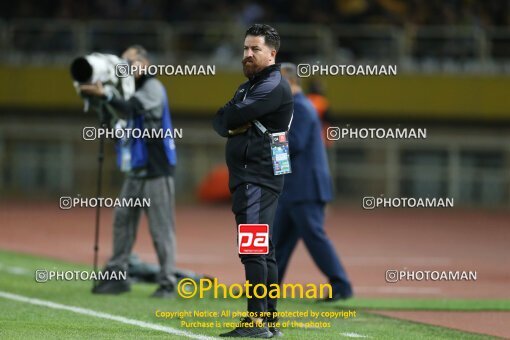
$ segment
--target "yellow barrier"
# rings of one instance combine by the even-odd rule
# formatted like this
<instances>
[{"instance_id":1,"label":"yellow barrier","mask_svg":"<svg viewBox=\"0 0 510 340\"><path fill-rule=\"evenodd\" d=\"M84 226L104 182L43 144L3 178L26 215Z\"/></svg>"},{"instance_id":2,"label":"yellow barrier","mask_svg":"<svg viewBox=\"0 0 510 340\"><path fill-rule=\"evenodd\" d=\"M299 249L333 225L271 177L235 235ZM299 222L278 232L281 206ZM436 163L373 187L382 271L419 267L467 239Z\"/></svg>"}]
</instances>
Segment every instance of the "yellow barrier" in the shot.
<instances>
[{"instance_id":1,"label":"yellow barrier","mask_svg":"<svg viewBox=\"0 0 510 340\"><path fill-rule=\"evenodd\" d=\"M447 118L459 120L470 119L489 121L510 118L510 101L507 94L510 87L510 77L500 76L433 75L404 75L395 77L324 77L328 97L331 103L331 109L333 116L345 118L349 117L366 118L371 117L398 118ZM81 103L71 84L71 80L67 67L14 67L0 66L0 107L44 109L81 109ZM218 108L231 98L238 85L244 80L240 72L219 72L214 76L191 76L160 77L167 88L172 110L198 116L212 115Z\"/></svg>"}]
</instances>

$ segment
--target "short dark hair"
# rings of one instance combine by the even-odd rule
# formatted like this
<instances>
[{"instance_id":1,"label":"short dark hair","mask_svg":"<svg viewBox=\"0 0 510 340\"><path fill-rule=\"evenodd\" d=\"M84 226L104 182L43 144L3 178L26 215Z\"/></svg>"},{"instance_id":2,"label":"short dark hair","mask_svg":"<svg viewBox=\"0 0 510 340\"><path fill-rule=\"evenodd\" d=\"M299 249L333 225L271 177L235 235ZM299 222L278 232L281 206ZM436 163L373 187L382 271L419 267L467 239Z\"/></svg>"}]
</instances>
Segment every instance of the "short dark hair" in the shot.
<instances>
[{"instance_id":1,"label":"short dark hair","mask_svg":"<svg viewBox=\"0 0 510 340\"><path fill-rule=\"evenodd\" d=\"M144 59L147 61L149 61L150 60L148 51L141 45L137 44L135 44L130 46L125 50L133 49L135 50L137 54L139 59Z\"/></svg>"},{"instance_id":2,"label":"short dark hair","mask_svg":"<svg viewBox=\"0 0 510 340\"><path fill-rule=\"evenodd\" d=\"M297 67L295 64L287 62L283 62L285 63L281 63L281 71L283 71L288 79L290 79L297 83L299 85L301 85L301 78L297 76Z\"/></svg>"},{"instance_id":3,"label":"short dark hair","mask_svg":"<svg viewBox=\"0 0 510 340\"><path fill-rule=\"evenodd\" d=\"M263 36L265 39L265 43L269 46L273 48L278 52L280 45L280 37L276 29L268 25L264 24L253 24L246 32L245 37L249 35L256 36Z\"/></svg>"}]
</instances>

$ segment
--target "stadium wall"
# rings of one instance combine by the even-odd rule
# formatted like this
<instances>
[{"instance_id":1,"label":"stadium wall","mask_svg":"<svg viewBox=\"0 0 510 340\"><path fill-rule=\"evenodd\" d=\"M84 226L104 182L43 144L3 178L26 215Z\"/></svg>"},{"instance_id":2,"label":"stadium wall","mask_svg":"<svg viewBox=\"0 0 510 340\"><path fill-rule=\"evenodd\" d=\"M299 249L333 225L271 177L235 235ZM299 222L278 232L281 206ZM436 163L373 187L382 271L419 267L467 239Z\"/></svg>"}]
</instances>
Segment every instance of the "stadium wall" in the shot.
<instances>
[{"instance_id":1,"label":"stadium wall","mask_svg":"<svg viewBox=\"0 0 510 340\"><path fill-rule=\"evenodd\" d=\"M507 90L510 86L510 77L495 75L406 75L379 77L374 76L358 77L323 77L331 107L332 117L345 119L351 116L364 119L383 117L388 120L392 118L439 119L470 120L491 122L510 119L510 102L507 98ZM82 104L71 85L71 78L66 67L26 67L0 66L0 108L66 110L80 109ZM213 76L194 76L160 77L168 89L172 108L175 113L184 112L192 117L204 117L221 106L243 80L241 72L225 72L219 71Z\"/></svg>"}]
</instances>

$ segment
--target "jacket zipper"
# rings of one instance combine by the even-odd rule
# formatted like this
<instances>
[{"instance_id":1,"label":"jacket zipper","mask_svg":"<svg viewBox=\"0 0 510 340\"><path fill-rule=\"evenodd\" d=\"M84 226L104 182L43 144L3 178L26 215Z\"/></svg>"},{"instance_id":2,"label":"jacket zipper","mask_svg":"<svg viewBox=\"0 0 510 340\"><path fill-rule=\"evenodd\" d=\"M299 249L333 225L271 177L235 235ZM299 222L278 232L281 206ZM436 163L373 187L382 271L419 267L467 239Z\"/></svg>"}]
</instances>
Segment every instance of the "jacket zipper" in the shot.
<instances>
[{"instance_id":1,"label":"jacket zipper","mask_svg":"<svg viewBox=\"0 0 510 340\"><path fill-rule=\"evenodd\" d=\"M244 157L245 161L244 167L245 169L247 168L248 158L248 149L250 141L250 133L248 130L248 140L247 144L245 148L245 153ZM255 85L252 85L246 90L244 95L243 100L244 101L248 93Z\"/></svg>"},{"instance_id":2,"label":"jacket zipper","mask_svg":"<svg viewBox=\"0 0 510 340\"><path fill-rule=\"evenodd\" d=\"M250 142L248 138L248 142L245 148L244 157L245 162L244 166L245 170L247 168L248 158L248 154L249 142Z\"/></svg>"}]
</instances>

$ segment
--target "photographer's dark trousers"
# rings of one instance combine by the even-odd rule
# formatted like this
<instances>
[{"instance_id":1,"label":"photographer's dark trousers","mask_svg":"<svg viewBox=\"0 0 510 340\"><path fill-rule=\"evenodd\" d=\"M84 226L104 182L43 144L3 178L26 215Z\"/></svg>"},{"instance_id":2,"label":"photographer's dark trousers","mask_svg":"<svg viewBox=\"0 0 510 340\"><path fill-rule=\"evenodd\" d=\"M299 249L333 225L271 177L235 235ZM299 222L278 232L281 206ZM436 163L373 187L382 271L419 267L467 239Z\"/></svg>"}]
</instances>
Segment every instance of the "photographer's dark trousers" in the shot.
<instances>
[{"instance_id":1,"label":"photographer's dark trousers","mask_svg":"<svg viewBox=\"0 0 510 340\"><path fill-rule=\"evenodd\" d=\"M176 285L175 273L175 255L176 247L174 213L174 183L172 175L152 178L142 178L126 177L119 198L136 199L150 198L150 207L121 207L115 209L113 232L113 255L108 264L108 268L119 268L127 271L128 262L136 237L140 216L143 209L148 217L149 228L157 254L161 270L158 279L160 285Z\"/></svg>"},{"instance_id":2,"label":"photographer's dark trousers","mask_svg":"<svg viewBox=\"0 0 510 340\"><path fill-rule=\"evenodd\" d=\"M242 224L269 224L269 253L261 255L249 254L238 255L245 268L245 275L246 279L253 287L259 284L266 284L268 292L270 284L278 284L278 271L274 249L272 241L272 227L278 201L278 195L272 191L260 186L249 184L242 184L235 189L233 196L232 210L235 215L237 225ZM248 312L276 312L277 299L268 298L255 298L253 293L249 292L252 297L248 299ZM259 296L263 294L262 289L257 290Z\"/></svg>"}]
</instances>

